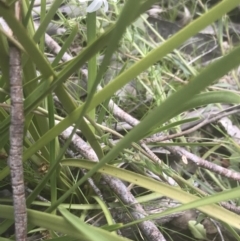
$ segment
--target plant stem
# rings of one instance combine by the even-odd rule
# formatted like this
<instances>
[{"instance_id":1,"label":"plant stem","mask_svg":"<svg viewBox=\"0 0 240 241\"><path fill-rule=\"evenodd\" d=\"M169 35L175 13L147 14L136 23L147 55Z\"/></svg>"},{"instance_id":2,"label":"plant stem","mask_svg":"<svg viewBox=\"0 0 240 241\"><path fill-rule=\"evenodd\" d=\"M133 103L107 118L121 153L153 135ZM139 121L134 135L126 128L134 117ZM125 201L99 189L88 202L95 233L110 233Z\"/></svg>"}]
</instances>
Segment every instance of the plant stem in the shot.
<instances>
[{"instance_id":1,"label":"plant stem","mask_svg":"<svg viewBox=\"0 0 240 241\"><path fill-rule=\"evenodd\" d=\"M96 12L92 12L94 13L88 13L87 16L87 35L88 45L95 41L96 37ZM87 89L88 93L90 92L96 77L97 73L97 69L96 54L95 56L91 58L88 62L88 85ZM89 112L89 117L93 120L95 120L95 109L94 109Z\"/></svg>"}]
</instances>

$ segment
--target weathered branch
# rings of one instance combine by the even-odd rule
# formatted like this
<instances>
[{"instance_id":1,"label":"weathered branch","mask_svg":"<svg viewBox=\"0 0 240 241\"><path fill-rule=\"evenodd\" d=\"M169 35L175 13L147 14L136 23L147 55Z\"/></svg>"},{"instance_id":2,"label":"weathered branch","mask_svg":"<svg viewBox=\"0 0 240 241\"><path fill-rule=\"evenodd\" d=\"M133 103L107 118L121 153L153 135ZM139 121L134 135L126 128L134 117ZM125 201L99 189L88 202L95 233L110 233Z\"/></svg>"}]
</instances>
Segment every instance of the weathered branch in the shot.
<instances>
[{"instance_id":1,"label":"weathered branch","mask_svg":"<svg viewBox=\"0 0 240 241\"><path fill-rule=\"evenodd\" d=\"M15 228L16 241L25 241L27 232L27 218L25 196L25 192L22 161L23 143L24 117L23 110L23 96L22 83L21 60L21 54L20 50L16 47L9 43L9 56L10 78L11 111L10 138L10 149L8 162L11 172L11 179L12 185L14 206ZM20 1L15 2L15 15L17 19L20 19Z\"/></svg>"}]
</instances>

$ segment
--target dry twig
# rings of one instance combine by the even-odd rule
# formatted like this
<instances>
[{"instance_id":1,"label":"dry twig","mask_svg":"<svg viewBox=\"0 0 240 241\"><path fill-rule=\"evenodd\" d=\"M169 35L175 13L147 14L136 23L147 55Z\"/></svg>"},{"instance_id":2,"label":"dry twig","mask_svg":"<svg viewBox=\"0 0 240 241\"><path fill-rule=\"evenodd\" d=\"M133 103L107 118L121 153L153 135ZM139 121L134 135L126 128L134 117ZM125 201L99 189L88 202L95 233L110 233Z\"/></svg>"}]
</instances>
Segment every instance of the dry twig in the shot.
<instances>
[{"instance_id":1,"label":"dry twig","mask_svg":"<svg viewBox=\"0 0 240 241\"><path fill-rule=\"evenodd\" d=\"M220 166L218 165L203 159L189 152L183 148L179 147L173 147L167 146L169 147L163 147L165 148L176 155L178 155L181 159L183 155L184 156L189 160L192 162L193 162L198 166L204 168L228 178L238 181L240 181L240 173Z\"/></svg>"},{"instance_id":2,"label":"dry twig","mask_svg":"<svg viewBox=\"0 0 240 241\"><path fill-rule=\"evenodd\" d=\"M13 194L14 209L15 227L15 233L17 241L25 241L27 238L27 216L26 207L25 192L22 161L23 143L24 115L23 112L23 96L22 83L21 60L21 53L19 49L11 43L9 43L9 51L10 83L11 107L10 141L10 147L8 163L10 168L11 174L11 178ZM15 2L15 15L18 20L20 20L20 1Z\"/></svg>"}]
</instances>

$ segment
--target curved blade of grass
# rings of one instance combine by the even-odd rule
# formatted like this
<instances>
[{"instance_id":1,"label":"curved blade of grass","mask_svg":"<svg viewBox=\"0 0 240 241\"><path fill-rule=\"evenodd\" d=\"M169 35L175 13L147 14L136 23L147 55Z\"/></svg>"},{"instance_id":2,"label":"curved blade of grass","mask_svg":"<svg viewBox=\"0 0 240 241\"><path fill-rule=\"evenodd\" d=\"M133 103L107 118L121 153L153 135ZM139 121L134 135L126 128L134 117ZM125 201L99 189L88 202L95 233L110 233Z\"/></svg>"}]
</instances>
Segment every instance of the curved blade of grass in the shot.
<instances>
[{"instance_id":1,"label":"curved blade of grass","mask_svg":"<svg viewBox=\"0 0 240 241\"><path fill-rule=\"evenodd\" d=\"M54 230L59 232L65 234L69 235L71 237L76 238L84 241L85 235L81 234L85 231L80 229L84 229L87 230L91 233L93 233L96 235L94 240L96 240L96 236L98 240L113 240L111 239L122 241L130 240L128 239L113 235L110 233L101 229L90 226L81 221L80 219L68 212L71 216L72 220L77 220L78 223L76 223L77 228L73 226L75 225L75 224L68 221L66 218L38 211L28 209L27 211L28 217L28 222L33 225L43 227L49 230ZM0 205L0 217L13 220L14 218L14 212L13 207L5 205ZM106 239L98 239L98 237L106 237Z\"/></svg>"},{"instance_id":2,"label":"curved blade of grass","mask_svg":"<svg viewBox=\"0 0 240 241\"><path fill-rule=\"evenodd\" d=\"M212 104L217 103L237 104L239 104L240 102L240 96L237 94L230 91L212 91L210 92L204 93L196 95L190 100L186 103L181 111L181 112L194 108L204 105ZM190 122L199 119L197 118L192 118L190 119L186 119L172 123L168 125L155 129L149 132L147 135L151 135L155 133L159 132L172 128L176 126L181 125L184 123Z\"/></svg>"},{"instance_id":3,"label":"curved blade of grass","mask_svg":"<svg viewBox=\"0 0 240 241\"><path fill-rule=\"evenodd\" d=\"M113 225L115 224L113 220L112 216L107 206L99 197L95 196L92 197L97 201L101 208L104 214L107 221L108 225Z\"/></svg>"},{"instance_id":4,"label":"curved blade of grass","mask_svg":"<svg viewBox=\"0 0 240 241\"><path fill-rule=\"evenodd\" d=\"M190 109L205 105L217 103L235 104L239 104L240 102L240 96L237 94L230 91L210 91L212 92L208 92L196 95L187 102L182 108L179 112L180 113ZM166 125L164 128L163 126L163 130L168 129ZM171 123L170 127L172 125ZM161 129L162 128L158 129L161 130ZM155 129L154 132L156 132Z\"/></svg>"},{"instance_id":5,"label":"curved blade of grass","mask_svg":"<svg viewBox=\"0 0 240 241\"><path fill-rule=\"evenodd\" d=\"M157 181L136 173L111 166L105 165L98 170L98 171L105 174L110 175L128 182L133 183L137 185L145 188L152 191L160 193L168 197L179 201L182 203L187 203L176 208L172 208L167 210L160 214L150 215L144 220L151 219L174 213L181 211L187 210L192 208L196 208L205 213L211 216L224 222L227 220L230 225L236 228L240 229L239 216L217 205L211 203L215 203L236 198L240 197L239 196L239 187L213 195L209 197L203 197L199 198L180 189ZM79 167L84 168L90 170L94 168L97 164L87 161L81 161L74 159L69 159L61 162L62 165ZM139 220L141 221L132 222L131 225L143 221L143 219Z\"/></svg>"},{"instance_id":6,"label":"curved blade of grass","mask_svg":"<svg viewBox=\"0 0 240 241\"><path fill-rule=\"evenodd\" d=\"M240 95L237 94L230 91L210 91L212 92L208 92L196 95L190 100L185 104L182 111L197 107L204 105L206 105L216 103L236 104L239 104L240 102Z\"/></svg>"},{"instance_id":7,"label":"curved blade of grass","mask_svg":"<svg viewBox=\"0 0 240 241\"><path fill-rule=\"evenodd\" d=\"M120 241L125 240L125 238L114 235L102 229L93 227L82 222L79 218L72 214L66 209L62 207L59 207L58 209L66 220L77 230L81 233L84 234L82 235L88 239L86 240L90 240L95 241L96 239L100 241L112 240L113 239L117 241L119 240Z\"/></svg>"}]
</instances>

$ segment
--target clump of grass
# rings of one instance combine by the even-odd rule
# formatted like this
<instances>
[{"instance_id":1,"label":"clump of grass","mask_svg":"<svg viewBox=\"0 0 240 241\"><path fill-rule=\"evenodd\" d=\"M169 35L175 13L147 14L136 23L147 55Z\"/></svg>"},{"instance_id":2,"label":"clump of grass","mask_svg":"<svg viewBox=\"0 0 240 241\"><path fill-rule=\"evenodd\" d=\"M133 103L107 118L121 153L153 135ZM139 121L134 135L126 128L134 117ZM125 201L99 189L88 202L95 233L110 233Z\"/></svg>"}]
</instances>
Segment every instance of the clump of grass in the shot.
<instances>
[{"instance_id":1,"label":"clump of grass","mask_svg":"<svg viewBox=\"0 0 240 241\"><path fill-rule=\"evenodd\" d=\"M24 82L26 125L23 154L26 186L29 182L33 191L27 198L29 221L29 230L36 232L35 226L48 228L51 238L67 235L66 237L108 240L113 239L122 240L117 230L143 221L143 218L152 220L164 216L195 207L209 216L227 223L214 222L226 238L231 235L238 239L238 235L230 226L238 229L237 215L214 204L231 198L231 206L237 209L238 197L238 170L235 159L239 151L237 141L217 121L227 114L235 116L233 110L220 103L239 104L239 98L235 92L219 92L227 89L216 80L239 64L237 56L239 48L231 52L232 62L225 56L208 68L196 49L191 45L193 41L192 36L237 5L237 1L227 6L223 1L212 15L208 15L208 7L205 2L197 1L173 1L160 5L162 9L161 20L154 22L147 18L146 11L154 1L137 2L118 1L112 4L108 13L88 15L87 24L84 16L71 19L59 13L57 23L67 29L64 35L52 36L58 46L62 46L64 57L59 58L62 63L55 61L52 66L43 56L49 53L50 45L45 46L42 41L40 51L35 50L36 44L27 47L15 28L17 37L25 50L22 54L27 67L23 68ZM146 221L137 227L133 237L128 233L123 233L134 240L160 240L147 232L145 227L153 227L164 241L180 228L171 226L171 230L162 230L154 223ZM171 22L172 28L180 31L183 8L187 8L191 18L199 21L189 25L185 22L186 27L171 38L172 33L163 39L158 27L166 21ZM228 18L221 18L221 24L216 26L213 34L222 55L225 55L224 42L229 36L222 33L228 33ZM224 176L212 163L222 167L223 163L228 162L226 169L232 171L232 180ZM0 129L6 135L8 111L1 109L3 123ZM0 205L0 217L6 218L12 210L10 206ZM10 172L5 163L0 172L1 185ZM155 207L156 202L161 203L163 195L171 198L162 206ZM3 151L8 152L8 142L1 139ZM1 234L13 223L9 218L4 225ZM2 81L5 77L4 66L0 61ZM151 212L142 205L143 200L152 207ZM180 202L171 210L172 199L176 199ZM36 107L44 108L45 114L36 113ZM9 100L9 94L2 94L3 99ZM37 195L45 201L35 202ZM176 48L186 40L184 48ZM38 67L41 75L36 71L36 63L41 63ZM34 50L39 59L29 53ZM212 160L206 170L206 160ZM184 51L189 47L193 49L190 53ZM51 49L53 55L62 54ZM123 215L115 215L118 208ZM130 16L128 7L132 7L133 12ZM9 24L13 19L5 17ZM4 12L0 4L0 15ZM35 34L28 30L31 37ZM201 226L203 234L206 228ZM139 17L141 11L146 13ZM91 24L97 27L96 32ZM32 22L28 22L29 30ZM205 21L199 15L205 16ZM34 163L34 169L29 163Z\"/></svg>"}]
</instances>

